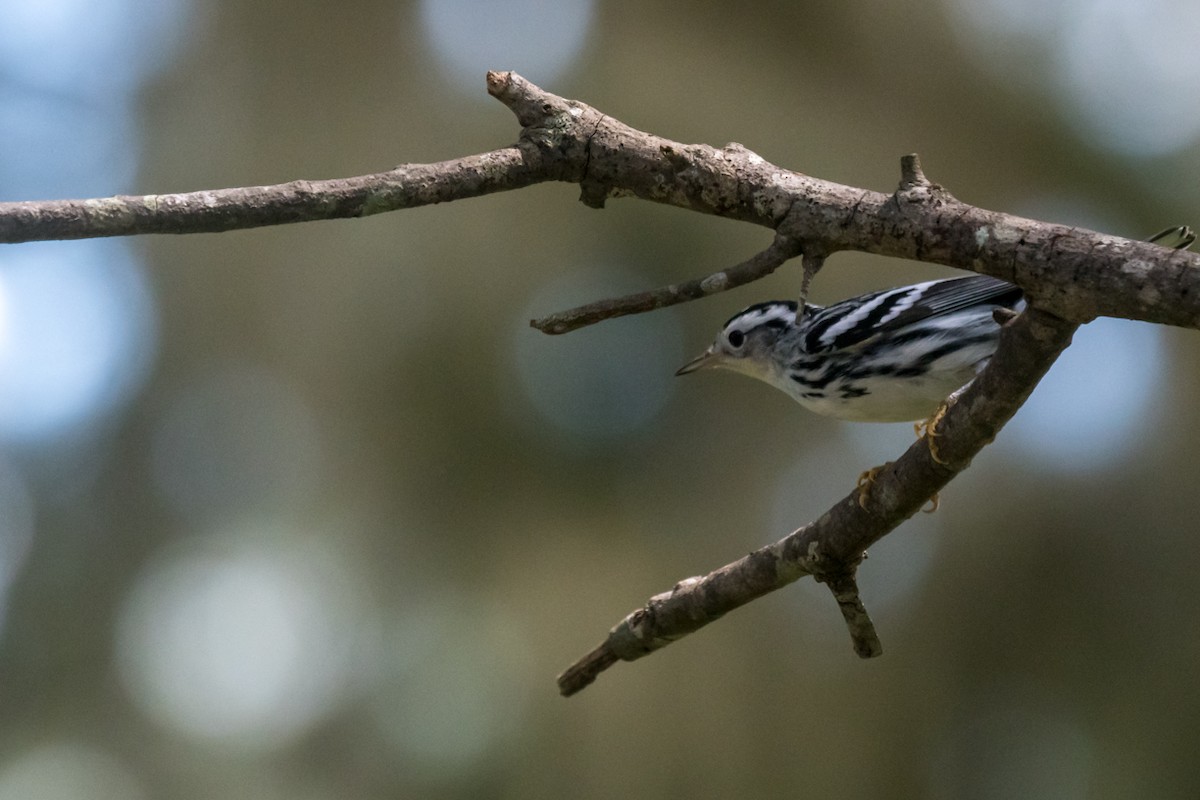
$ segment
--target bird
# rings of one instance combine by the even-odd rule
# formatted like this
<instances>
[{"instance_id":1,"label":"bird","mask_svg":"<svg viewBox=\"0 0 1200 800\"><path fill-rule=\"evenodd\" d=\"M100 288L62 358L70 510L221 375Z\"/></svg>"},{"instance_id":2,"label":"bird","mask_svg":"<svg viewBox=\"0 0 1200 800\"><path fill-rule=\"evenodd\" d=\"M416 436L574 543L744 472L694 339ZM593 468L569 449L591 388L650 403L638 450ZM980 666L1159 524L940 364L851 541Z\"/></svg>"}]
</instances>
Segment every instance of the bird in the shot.
<instances>
[{"instance_id":1,"label":"bird","mask_svg":"<svg viewBox=\"0 0 1200 800\"><path fill-rule=\"evenodd\" d=\"M756 303L734 315L722 327L711 346L676 372L680 376L715 367L739 372L770 384L814 412L846 421L895 422L929 420L948 396L968 383L985 367L998 345L1002 323L1024 310L1026 302L1020 287L990 276L973 275L925 282L867 293L823 307L805 302L797 320L798 302L779 300ZM1196 237L1187 226L1175 226L1158 233L1148 241L1185 249Z\"/></svg>"},{"instance_id":2,"label":"bird","mask_svg":"<svg viewBox=\"0 0 1200 800\"><path fill-rule=\"evenodd\" d=\"M824 307L806 302L799 322L797 302L775 300L754 304L734 315L722 327L711 347L676 371L681 376L712 367L736 371L770 384L815 413L849 421L897 422L927 419L950 393L969 382L980 371L997 347L1001 325L994 313L999 309L1017 313L1025 307L1021 288L993 277L977 275L925 282L868 293Z\"/></svg>"}]
</instances>

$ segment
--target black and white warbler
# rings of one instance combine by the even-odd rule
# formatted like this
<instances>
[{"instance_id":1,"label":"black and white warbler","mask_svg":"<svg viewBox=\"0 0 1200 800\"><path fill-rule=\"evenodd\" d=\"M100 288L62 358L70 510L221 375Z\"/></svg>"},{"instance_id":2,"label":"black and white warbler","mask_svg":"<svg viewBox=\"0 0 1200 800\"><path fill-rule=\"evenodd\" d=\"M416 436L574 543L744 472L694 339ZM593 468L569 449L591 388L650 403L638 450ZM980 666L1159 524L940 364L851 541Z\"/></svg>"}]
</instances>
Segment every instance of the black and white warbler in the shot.
<instances>
[{"instance_id":1,"label":"black and white warbler","mask_svg":"<svg viewBox=\"0 0 1200 800\"><path fill-rule=\"evenodd\" d=\"M796 321L796 301L770 301L750 306L727 321L709 349L677 371L678 376L711 367L730 369L757 378L779 389L812 411L845 420L889 422L929 419L947 395L969 382L986 364L998 344L1000 325L995 316L998 308L1018 313L1024 306L1021 288L995 278L978 275L932 281L865 294L824 307L806 304L800 321ZM1174 226L1149 239L1172 247L1187 247L1195 238L1188 228Z\"/></svg>"},{"instance_id":2,"label":"black and white warbler","mask_svg":"<svg viewBox=\"0 0 1200 800\"><path fill-rule=\"evenodd\" d=\"M946 396L972 379L996 349L1000 327L992 314L997 307L1019 311L1024 305L1020 288L986 275L927 282L865 294L825 307L806 304L801 322L796 321L797 302L773 301L752 305L727 321L711 347L676 373L682 375L707 367L725 368L755 377L781 390L812 411L841 419L860 421L904 421L928 418Z\"/></svg>"}]
</instances>

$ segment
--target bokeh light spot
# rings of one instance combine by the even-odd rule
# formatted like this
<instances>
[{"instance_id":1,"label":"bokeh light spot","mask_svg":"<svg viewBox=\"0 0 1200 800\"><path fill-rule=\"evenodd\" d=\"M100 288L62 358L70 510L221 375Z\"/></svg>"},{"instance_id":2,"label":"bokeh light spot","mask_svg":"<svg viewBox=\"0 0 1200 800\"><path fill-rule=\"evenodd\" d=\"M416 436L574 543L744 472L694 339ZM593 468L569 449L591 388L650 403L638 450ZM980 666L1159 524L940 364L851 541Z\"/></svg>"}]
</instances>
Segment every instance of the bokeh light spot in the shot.
<instances>
[{"instance_id":1,"label":"bokeh light spot","mask_svg":"<svg viewBox=\"0 0 1200 800\"><path fill-rule=\"evenodd\" d=\"M152 297L141 267L123 242L97 240L71 243L28 243L0 253L0 294L3 298L3 313L0 317L0 438L18 442L31 442L59 437L74 432L128 402L142 384L155 351L156 324Z\"/></svg>"},{"instance_id":2,"label":"bokeh light spot","mask_svg":"<svg viewBox=\"0 0 1200 800\"><path fill-rule=\"evenodd\" d=\"M265 750L285 745L329 711L349 686L358 635L363 629L362 603L353 588L354 578L331 549L284 534L247 526L224 537L182 543L164 552L147 566L124 603L119 622L117 649L120 674L131 695L148 715L170 728L204 739L230 739L239 746Z\"/></svg>"},{"instance_id":3,"label":"bokeh light spot","mask_svg":"<svg viewBox=\"0 0 1200 800\"><path fill-rule=\"evenodd\" d=\"M0 74L44 90L79 94L129 91L172 59L194 20L189 0L157 0L151 4L134 0L3 0L3 23L0 27Z\"/></svg>"},{"instance_id":4,"label":"bokeh light spot","mask_svg":"<svg viewBox=\"0 0 1200 800\"><path fill-rule=\"evenodd\" d=\"M1023 461L1031 460L1041 467L1076 472L1108 468L1124 462L1146 428L1145 416L1153 411L1156 387L1162 386L1165 358L1161 333L1149 324L1106 318L1102 318L1081 328L1067 348L998 440L996 447L1005 453L1019 452Z\"/></svg>"},{"instance_id":5,"label":"bokeh light spot","mask_svg":"<svg viewBox=\"0 0 1200 800\"><path fill-rule=\"evenodd\" d=\"M59 742L36 747L0 764L0 800L138 800L146 795L144 790L132 774L112 756L91 746L72 742Z\"/></svg>"},{"instance_id":6,"label":"bokeh light spot","mask_svg":"<svg viewBox=\"0 0 1200 800\"><path fill-rule=\"evenodd\" d=\"M601 440L630 434L649 424L662 410L675 389L673 374L683 361L682 334L677 318L668 312L622 317L561 336L547 336L528 327L528 318L597 298L622 294L641 284L636 279L625 275L572 273L547 286L522 313L516 328L515 357L518 381L526 398L540 416L562 432L578 440Z\"/></svg>"},{"instance_id":7,"label":"bokeh light spot","mask_svg":"<svg viewBox=\"0 0 1200 800\"><path fill-rule=\"evenodd\" d=\"M1174 152L1195 142L1200 133L1200 50L1195 44L1200 38L1200 5L1191 0L1143 0L1134 4L1124 0L1094 0L1074 6L1075 15L1064 28L1060 52L1059 78L1063 92L1078 113L1082 133L1106 149L1134 156L1150 156Z\"/></svg>"},{"instance_id":8,"label":"bokeh light spot","mask_svg":"<svg viewBox=\"0 0 1200 800\"><path fill-rule=\"evenodd\" d=\"M0 200L24 200L109 194L130 189L136 172L140 133L133 124L132 110L119 103L100 105L78 101L64 95L22 91L0 82L0 140L5 141L5 149L0 155Z\"/></svg>"},{"instance_id":9,"label":"bokeh light spot","mask_svg":"<svg viewBox=\"0 0 1200 800\"><path fill-rule=\"evenodd\" d=\"M553 3L545 3L538 0L517 0L498 5L480 0L422 0L419 5L421 21L437 58L450 73L453 84L476 94L486 70L513 69L544 85L560 82L562 73L577 59L585 43L593 15L594 0L563 0Z\"/></svg>"},{"instance_id":10,"label":"bokeh light spot","mask_svg":"<svg viewBox=\"0 0 1200 800\"><path fill-rule=\"evenodd\" d=\"M1200 135L1200 83L1194 79L1200 68L1200 50L1193 45L1200 35L1200 6L1190 0L1050 0L1040 3L1029 0L953 0L948 4L956 33L964 39L965 51L1007 83L1022 82L1026 91L1039 92L1059 102L1081 137L1106 150L1130 156L1158 156L1173 153L1194 143Z\"/></svg>"},{"instance_id":11,"label":"bokeh light spot","mask_svg":"<svg viewBox=\"0 0 1200 800\"><path fill-rule=\"evenodd\" d=\"M402 756L428 772L432 779L444 779L477 764L503 742L511 742L521 731L529 696L521 688L523 678L532 671L528 660L529 644L517 621L495 608L466 606L465 602L444 595L399 612L389 638L391 645L387 660L393 671L382 679L371 710L382 732Z\"/></svg>"}]
</instances>

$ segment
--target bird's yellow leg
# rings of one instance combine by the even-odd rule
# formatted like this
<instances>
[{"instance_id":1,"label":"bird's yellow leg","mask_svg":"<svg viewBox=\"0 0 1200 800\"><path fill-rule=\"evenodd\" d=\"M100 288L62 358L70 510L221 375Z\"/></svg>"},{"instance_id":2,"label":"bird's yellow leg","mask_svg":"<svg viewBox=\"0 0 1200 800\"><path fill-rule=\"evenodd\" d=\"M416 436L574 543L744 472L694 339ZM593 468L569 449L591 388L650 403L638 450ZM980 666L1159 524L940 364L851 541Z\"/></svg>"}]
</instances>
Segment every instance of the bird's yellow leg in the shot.
<instances>
[{"instance_id":1,"label":"bird's yellow leg","mask_svg":"<svg viewBox=\"0 0 1200 800\"><path fill-rule=\"evenodd\" d=\"M918 439L925 439L928 445L931 456L936 463L944 465L948 463L939 456L937 439L940 435L936 429L948 409L953 395L938 406L932 416L925 421L914 423L914 431Z\"/></svg>"},{"instance_id":2,"label":"bird's yellow leg","mask_svg":"<svg viewBox=\"0 0 1200 800\"><path fill-rule=\"evenodd\" d=\"M939 456L937 440L940 435L936 429L951 404L956 399L957 391L941 403L930 418L921 422L914 423L914 431L918 439L924 439L927 443L931 456L936 463L944 465L948 463ZM922 509L925 513L933 513L938 510L940 503L940 493L934 493L929 499L929 505Z\"/></svg>"},{"instance_id":3,"label":"bird's yellow leg","mask_svg":"<svg viewBox=\"0 0 1200 800\"><path fill-rule=\"evenodd\" d=\"M860 474L856 483L856 487L859 493L858 502L861 508L866 509L866 502L868 498L875 479L880 472L892 464L890 461L883 464L869 469Z\"/></svg>"}]
</instances>

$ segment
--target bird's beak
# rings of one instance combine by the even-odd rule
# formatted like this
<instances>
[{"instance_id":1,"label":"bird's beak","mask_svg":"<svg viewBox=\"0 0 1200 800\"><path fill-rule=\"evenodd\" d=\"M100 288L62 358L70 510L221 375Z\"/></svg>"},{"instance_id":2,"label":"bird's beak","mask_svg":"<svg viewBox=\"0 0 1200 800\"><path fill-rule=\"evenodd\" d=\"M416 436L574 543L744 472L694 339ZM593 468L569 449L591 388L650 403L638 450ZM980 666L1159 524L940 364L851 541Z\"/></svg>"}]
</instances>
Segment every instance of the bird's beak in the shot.
<instances>
[{"instance_id":1,"label":"bird's beak","mask_svg":"<svg viewBox=\"0 0 1200 800\"><path fill-rule=\"evenodd\" d=\"M716 366L719 360L717 351L711 347L696 358L688 362L676 371L676 376L680 376L688 374L704 368Z\"/></svg>"}]
</instances>

